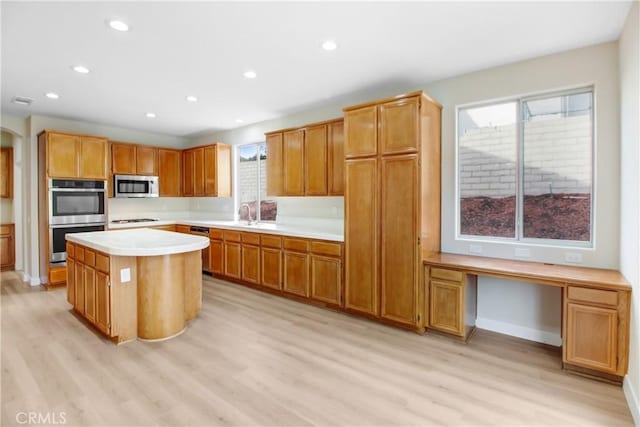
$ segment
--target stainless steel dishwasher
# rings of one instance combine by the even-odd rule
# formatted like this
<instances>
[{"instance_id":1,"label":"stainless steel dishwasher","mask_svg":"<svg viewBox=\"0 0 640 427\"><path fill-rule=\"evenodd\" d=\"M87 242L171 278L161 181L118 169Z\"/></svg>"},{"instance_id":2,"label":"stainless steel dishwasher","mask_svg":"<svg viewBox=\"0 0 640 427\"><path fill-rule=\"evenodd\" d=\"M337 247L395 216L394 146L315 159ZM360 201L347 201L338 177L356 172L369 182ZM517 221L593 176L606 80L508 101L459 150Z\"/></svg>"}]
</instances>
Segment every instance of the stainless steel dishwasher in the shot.
<instances>
[{"instance_id":1,"label":"stainless steel dishwasher","mask_svg":"<svg viewBox=\"0 0 640 427\"><path fill-rule=\"evenodd\" d=\"M202 260L202 271L210 272L210 254L209 256L210 251L209 246L201 250ZM190 234L198 235L203 236L209 238L209 228L196 226L190 226Z\"/></svg>"}]
</instances>

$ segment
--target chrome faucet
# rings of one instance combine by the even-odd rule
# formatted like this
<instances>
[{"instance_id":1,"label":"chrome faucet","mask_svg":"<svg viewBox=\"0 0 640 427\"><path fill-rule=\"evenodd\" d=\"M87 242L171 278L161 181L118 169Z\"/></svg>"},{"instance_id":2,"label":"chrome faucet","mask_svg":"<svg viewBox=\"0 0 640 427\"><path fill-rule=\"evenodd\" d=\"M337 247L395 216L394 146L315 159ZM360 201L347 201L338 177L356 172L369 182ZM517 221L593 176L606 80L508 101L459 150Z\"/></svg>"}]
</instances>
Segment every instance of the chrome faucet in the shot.
<instances>
[{"instance_id":1,"label":"chrome faucet","mask_svg":"<svg viewBox=\"0 0 640 427\"><path fill-rule=\"evenodd\" d=\"M242 210L245 206L247 210L247 225L252 225L254 222L252 218L251 217L250 206L248 203L244 203L240 205L240 210L242 213Z\"/></svg>"}]
</instances>

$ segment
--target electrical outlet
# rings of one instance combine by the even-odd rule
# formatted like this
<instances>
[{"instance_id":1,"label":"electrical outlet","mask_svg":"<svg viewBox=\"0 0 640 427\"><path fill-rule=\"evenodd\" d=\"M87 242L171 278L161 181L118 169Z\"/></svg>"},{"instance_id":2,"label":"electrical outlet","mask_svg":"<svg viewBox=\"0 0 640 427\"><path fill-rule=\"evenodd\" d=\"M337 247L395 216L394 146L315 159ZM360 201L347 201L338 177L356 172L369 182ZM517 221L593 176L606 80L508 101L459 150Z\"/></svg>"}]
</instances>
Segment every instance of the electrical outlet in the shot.
<instances>
[{"instance_id":1,"label":"electrical outlet","mask_svg":"<svg viewBox=\"0 0 640 427\"><path fill-rule=\"evenodd\" d=\"M481 245L476 245L472 244L470 245L469 246L469 252L478 254L482 253L482 249L483 250Z\"/></svg>"},{"instance_id":2,"label":"electrical outlet","mask_svg":"<svg viewBox=\"0 0 640 427\"><path fill-rule=\"evenodd\" d=\"M120 270L120 279L121 283L126 283L131 281L131 272L130 268L125 268Z\"/></svg>"},{"instance_id":3,"label":"electrical outlet","mask_svg":"<svg viewBox=\"0 0 640 427\"><path fill-rule=\"evenodd\" d=\"M567 252L565 252L565 261L571 263L575 263L580 264L583 262L582 255L581 253Z\"/></svg>"},{"instance_id":4,"label":"electrical outlet","mask_svg":"<svg viewBox=\"0 0 640 427\"><path fill-rule=\"evenodd\" d=\"M522 258L530 258L531 256L530 249L526 248L516 248L515 251L515 257Z\"/></svg>"}]
</instances>

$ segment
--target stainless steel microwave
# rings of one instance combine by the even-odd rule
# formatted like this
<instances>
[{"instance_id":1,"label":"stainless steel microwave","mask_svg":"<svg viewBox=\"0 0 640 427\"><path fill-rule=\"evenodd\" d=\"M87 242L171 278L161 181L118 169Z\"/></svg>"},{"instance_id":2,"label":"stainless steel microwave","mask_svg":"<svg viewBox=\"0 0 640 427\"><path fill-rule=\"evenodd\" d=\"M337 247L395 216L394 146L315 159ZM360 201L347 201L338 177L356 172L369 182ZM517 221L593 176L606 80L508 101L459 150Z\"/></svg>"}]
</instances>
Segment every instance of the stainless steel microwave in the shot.
<instances>
[{"instance_id":1,"label":"stainless steel microwave","mask_svg":"<svg viewBox=\"0 0 640 427\"><path fill-rule=\"evenodd\" d=\"M132 198L155 197L159 197L159 180L157 176L122 175L114 175L114 196L117 198Z\"/></svg>"}]
</instances>

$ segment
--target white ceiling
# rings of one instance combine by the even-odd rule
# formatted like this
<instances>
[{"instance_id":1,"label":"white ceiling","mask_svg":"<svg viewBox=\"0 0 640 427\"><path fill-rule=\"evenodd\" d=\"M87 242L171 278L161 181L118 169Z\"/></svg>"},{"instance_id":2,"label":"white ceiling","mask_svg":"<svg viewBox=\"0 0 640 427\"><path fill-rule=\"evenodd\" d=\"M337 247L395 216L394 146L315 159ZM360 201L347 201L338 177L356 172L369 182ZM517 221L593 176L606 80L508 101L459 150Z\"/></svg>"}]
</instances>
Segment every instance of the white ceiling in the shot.
<instances>
[{"instance_id":1,"label":"white ceiling","mask_svg":"<svg viewBox=\"0 0 640 427\"><path fill-rule=\"evenodd\" d=\"M2 27L1 102L2 112L16 115L45 114L180 136L185 136L246 125L309 108L332 104L338 96L389 85L420 88L427 82L511 62L618 39L631 2L429 2L393 3L365 2L348 3L196 2L109 2L42 3L1 2ZM116 17L130 24L132 30L123 34L108 28L105 20ZM29 108L11 103L13 96L26 96L36 100ZM337 41L338 49L329 53L319 47L327 38ZM79 75L69 68L79 63L93 70L87 75ZM259 75L253 81L243 77L243 72L252 69ZM51 90L61 97L52 101L43 95ZM186 102L186 95L197 95L199 103ZM156 119L145 118L147 112L158 114Z\"/></svg>"}]
</instances>

